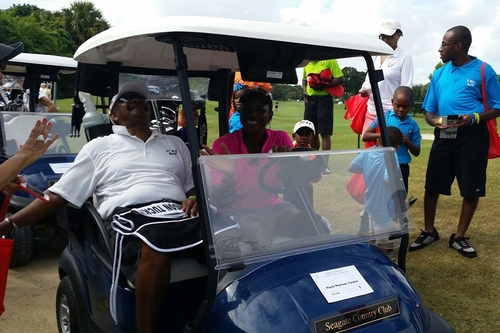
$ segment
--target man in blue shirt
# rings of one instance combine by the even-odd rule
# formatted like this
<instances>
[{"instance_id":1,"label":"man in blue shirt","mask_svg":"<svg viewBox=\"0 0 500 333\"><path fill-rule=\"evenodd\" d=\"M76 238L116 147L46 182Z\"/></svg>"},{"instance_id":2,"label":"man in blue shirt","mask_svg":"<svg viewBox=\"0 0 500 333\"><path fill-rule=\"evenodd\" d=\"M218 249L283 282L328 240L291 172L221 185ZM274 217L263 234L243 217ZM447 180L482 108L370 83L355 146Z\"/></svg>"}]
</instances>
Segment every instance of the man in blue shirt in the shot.
<instances>
[{"instance_id":1,"label":"man in blue shirt","mask_svg":"<svg viewBox=\"0 0 500 333\"><path fill-rule=\"evenodd\" d=\"M470 244L465 234L470 224L480 197L485 196L485 190L489 136L486 121L500 116L500 83L494 70L487 63L484 72L484 79L489 110L485 111L482 101L482 76L481 71L482 61L468 54L472 39L470 30L463 26L457 26L448 30L443 37L439 51L442 61L447 64L434 73L422 107L426 112L426 120L428 124L435 127L435 138L430 153L426 177L424 204L424 215L425 229L409 248L410 252L421 249L440 238L434 225L437 205L440 194L451 195L451 186L456 176L463 200L457 231L449 237L449 246L465 257L472 258L477 256L477 252ZM455 116L454 125L442 120L445 115L449 119Z\"/></svg>"}]
</instances>

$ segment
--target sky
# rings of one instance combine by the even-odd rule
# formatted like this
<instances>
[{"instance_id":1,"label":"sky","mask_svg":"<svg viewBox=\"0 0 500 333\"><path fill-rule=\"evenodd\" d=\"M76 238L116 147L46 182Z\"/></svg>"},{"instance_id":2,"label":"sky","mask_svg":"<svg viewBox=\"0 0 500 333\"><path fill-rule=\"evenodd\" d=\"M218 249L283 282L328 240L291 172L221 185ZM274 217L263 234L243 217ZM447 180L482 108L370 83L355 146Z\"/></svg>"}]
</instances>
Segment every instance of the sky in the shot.
<instances>
[{"instance_id":1,"label":"sky","mask_svg":"<svg viewBox=\"0 0 500 333\"><path fill-rule=\"evenodd\" d=\"M492 65L496 72L500 73L500 43L497 38L500 34L500 2L496 0L365 0L256 0L239 2L232 0L138 0L120 0L120 5L116 6L116 1L104 0L90 0L112 26L124 24L134 24L138 26L152 17L160 17L174 15L191 15L212 16L287 23L308 26L358 35L364 35L377 39L377 34L381 21L390 17L401 21L403 36L399 41L399 46L412 54L414 65L414 84L424 84L429 81L428 77L440 61L438 50L444 34L449 28L459 25L467 26L471 30L473 41L469 53ZM44 9L54 11L69 7L73 0L26 0L15 4L32 4ZM365 72L366 66L362 59L342 59L338 61L341 68L349 66ZM8 0L0 0L0 9L8 9L13 3Z\"/></svg>"}]
</instances>

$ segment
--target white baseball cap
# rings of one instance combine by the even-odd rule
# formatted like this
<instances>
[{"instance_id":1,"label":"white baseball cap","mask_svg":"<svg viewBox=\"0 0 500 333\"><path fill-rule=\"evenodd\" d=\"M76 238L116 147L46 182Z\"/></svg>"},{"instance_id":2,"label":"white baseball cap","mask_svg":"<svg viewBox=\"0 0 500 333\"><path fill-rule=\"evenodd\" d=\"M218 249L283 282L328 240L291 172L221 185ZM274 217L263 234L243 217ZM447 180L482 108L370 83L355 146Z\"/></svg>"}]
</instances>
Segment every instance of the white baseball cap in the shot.
<instances>
[{"instance_id":1,"label":"white baseball cap","mask_svg":"<svg viewBox=\"0 0 500 333\"><path fill-rule=\"evenodd\" d=\"M379 36L382 35L392 36L397 30L401 30L401 25L399 21L395 19L387 19L382 22L382 23L378 33Z\"/></svg>"},{"instance_id":2,"label":"white baseball cap","mask_svg":"<svg viewBox=\"0 0 500 333\"><path fill-rule=\"evenodd\" d=\"M295 133L301 128L305 127L311 129L315 134L315 128L314 124L310 121L306 120L302 120L298 122L294 125L293 133Z\"/></svg>"},{"instance_id":3,"label":"white baseball cap","mask_svg":"<svg viewBox=\"0 0 500 333\"><path fill-rule=\"evenodd\" d=\"M140 81L128 81L121 87L116 95L112 98L109 109L113 111L114 105L115 103L118 98L127 93L136 93L146 98L146 100L149 96L149 90L144 82Z\"/></svg>"}]
</instances>

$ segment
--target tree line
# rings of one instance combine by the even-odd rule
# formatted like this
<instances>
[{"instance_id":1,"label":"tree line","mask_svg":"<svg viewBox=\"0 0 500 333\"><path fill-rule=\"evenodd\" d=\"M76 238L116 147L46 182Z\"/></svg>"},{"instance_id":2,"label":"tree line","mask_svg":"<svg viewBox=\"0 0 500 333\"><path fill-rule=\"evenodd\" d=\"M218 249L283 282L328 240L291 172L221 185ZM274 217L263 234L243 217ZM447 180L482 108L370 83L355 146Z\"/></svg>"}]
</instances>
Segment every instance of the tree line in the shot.
<instances>
[{"instance_id":1,"label":"tree line","mask_svg":"<svg viewBox=\"0 0 500 333\"><path fill-rule=\"evenodd\" d=\"M82 43L96 34L109 28L109 24L103 17L102 13L96 8L92 2L83 1L72 3L68 8L64 8L58 11L50 11L39 8L35 5L24 4L14 5L5 10L0 10L0 41L5 44L10 44L22 41L24 45L24 49L26 53L47 54L71 57Z\"/></svg>"},{"instance_id":2,"label":"tree line","mask_svg":"<svg viewBox=\"0 0 500 333\"><path fill-rule=\"evenodd\" d=\"M5 10L0 10L0 42L7 44L12 44L20 41L24 43L24 53L45 54L72 57L79 46L89 38L109 28L109 24L103 17L102 13L96 8L92 2L82 1L77 1L58 11L50 11L39 8L35 5L24 4L14 5ZM68 98L73 96L74 75L62 75L57 94L61 98Z\"/></svg>"}]
</instances>

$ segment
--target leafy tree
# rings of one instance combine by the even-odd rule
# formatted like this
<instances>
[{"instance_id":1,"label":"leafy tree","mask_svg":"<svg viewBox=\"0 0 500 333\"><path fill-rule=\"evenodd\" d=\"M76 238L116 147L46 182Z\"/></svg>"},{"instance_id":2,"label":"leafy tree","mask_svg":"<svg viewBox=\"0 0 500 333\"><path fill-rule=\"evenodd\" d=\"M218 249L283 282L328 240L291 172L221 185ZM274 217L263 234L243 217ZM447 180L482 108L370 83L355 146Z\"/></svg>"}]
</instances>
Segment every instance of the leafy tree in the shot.
<instances>
[{"instance_id":1,"label":"leafy tree","mask_svg":"<svg viewBox=\"0 0 500 333\"><path fill-rule=\"evenodd\" d=\"M65 8L61 11L63 22L63 26L69 33L73 41L78 45L80 45L91 37L109 28L110 26L108 22L104 19L100 10L96 9L92 2L82 1L78 1L71 4L69 8Z\"/></svg>"},{"instance_id":2,"label":"leafy tree","mask_svg":"<svg viewBox=\"0 0 500 333\"><path fill-rule=\"evenodd\" d=\"M15 4L6 11L10 14L10 15L20 17L27 17L31 15L40 11L42 10L35 5L23 4L15 5Z\"/></svg>"},{"instance_id":3,"label":"leafy tree","mask_svg":"<svg viewBox=\"0 0 500 333\"><path fill-rule=\"evenodd\" d=\"M414 101L423 101L424 96L423 92L426 85L420 84L414 84L412 88L414 97Z\"/></svg>"},{"instance_id":4,"label":"leafy tree","mask_svg":"<svg viewBox=\"0 0 500 333\"><path fill-rule=\"evenodd\" d=\"M275 100L279 100L283 101L290 100L295 100L299 99L302 100L303 96L303 90L301 86L300 85L278 84L273 84L273 89L272 93L274 101Z\"/></svg>"},{"instance_id":5,"label":"leafy tree","mask_svg":"<svg viewBox=\"0 0 500 333\"><path fill-rule=\"evenodd\" d=\"M359 72L356 68L352 67L344 67L342 70L344 77L345 81L344 86L345 93L344 95L346 99L352 96L357 94L364 81L366 76L366 72Z\"/></svg>"},{"instance_id":6,"label":"leafy tree","mask_svg":"<svg viewBox=\"0 0 500 333\"><path fill-rule=\"evenodd\" d=\"M72 56L77 48L77 44L73 43L68 32L63 28L58 17L58 13L45 10L32 5L14 5L10 8L0 12L0 23L2 27L0 34L1 42L9 44L21 41L25 44L25 52L29 53L48 54L67 56Z\"/></svg>"}]
</instances>

